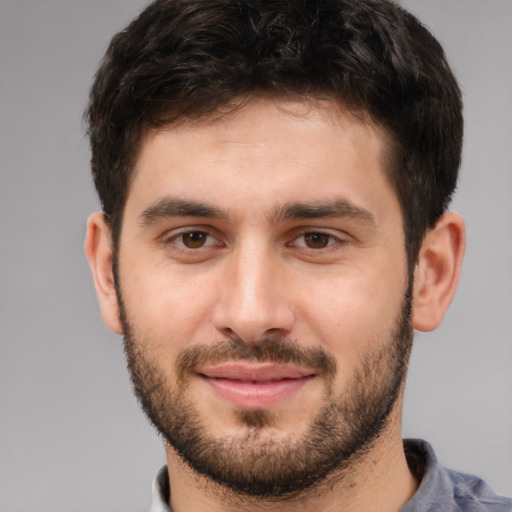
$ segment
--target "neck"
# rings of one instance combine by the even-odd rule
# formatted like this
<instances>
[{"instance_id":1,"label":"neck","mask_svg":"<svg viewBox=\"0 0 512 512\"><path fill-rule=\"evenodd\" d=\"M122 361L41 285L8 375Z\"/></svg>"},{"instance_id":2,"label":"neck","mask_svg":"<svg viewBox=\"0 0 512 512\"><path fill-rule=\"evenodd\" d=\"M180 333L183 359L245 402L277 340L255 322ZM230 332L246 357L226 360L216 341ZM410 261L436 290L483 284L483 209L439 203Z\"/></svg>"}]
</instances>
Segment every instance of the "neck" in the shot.
<instances>
[{"instance_id":1,"label":"neck","mask_svg":"<svg viewBox=\"0 0 512 512\"><path fill-rule=\"evenodd\" d=\"M403 448L398 410L390 416L387 427L368 451L340 474L333 474L329 480L296 495L283 498L265 499L243 496L227 489L194 472L176 453L171 447L166 447L171 493L171 507L173 512L217 512L240 512L260 510L275 512L318 510L325 512L337 511L350 512L397 512L413 495L417 487L417 482L408 467Z\"/></svg>"}]
</instances>

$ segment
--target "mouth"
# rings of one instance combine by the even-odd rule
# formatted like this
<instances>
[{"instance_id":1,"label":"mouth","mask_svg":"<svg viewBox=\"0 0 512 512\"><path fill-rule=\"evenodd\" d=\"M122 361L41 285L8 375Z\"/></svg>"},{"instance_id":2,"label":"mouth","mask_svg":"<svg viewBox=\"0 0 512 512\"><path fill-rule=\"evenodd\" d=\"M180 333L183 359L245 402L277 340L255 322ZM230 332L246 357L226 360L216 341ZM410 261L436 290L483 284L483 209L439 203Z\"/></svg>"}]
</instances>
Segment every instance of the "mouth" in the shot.
<instances>
[{"instance_id":1,"label":"mouth","mask_svg":"<svg viewBox=\"0 0 512 512\"><path fill-rule=\"evenodd\" d=\"M240 409L265 409L279 404L293 397L310 381L315 378L315 373L307 369L285 364L263 363L257 363L241 361L234 361L214 365L203 368L197 375L220 397Z\"/></svg>"}]
</instances>

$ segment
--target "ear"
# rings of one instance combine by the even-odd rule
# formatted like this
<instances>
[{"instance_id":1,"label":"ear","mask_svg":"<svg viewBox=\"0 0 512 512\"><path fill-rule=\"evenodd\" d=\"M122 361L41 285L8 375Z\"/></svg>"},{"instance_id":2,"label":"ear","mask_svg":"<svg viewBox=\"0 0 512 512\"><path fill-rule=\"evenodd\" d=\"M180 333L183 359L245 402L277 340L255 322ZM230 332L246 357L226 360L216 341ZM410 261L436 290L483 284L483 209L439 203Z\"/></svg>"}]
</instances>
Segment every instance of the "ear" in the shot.
<instances>
[{"instance_id":1,"label":"ear","mask_svg":"<svg viewBox=\"0 0 512 512\"><path fill-rule=\"evenodd\" d=\"M103 319L109 328L118 334L122 334L122 328L119 316L119 309L116 290L114 285L113 270L113 256L111 242L110 230L105 220L104 215L100 212L95 212L89 218L87 224L87 232L85 242L85 251L90 265Z\"/></svg>"},{"instance_id":2,"label":"ear","mask_svg":"<svg viewBox=\"0 0 512 512\"><path fill-rule=\"evenodd\" d=\"M412 323L413 327L420 331L431 331L439 326L455 294L460 275L465 248L465 232L464 221L460 215L454 212L445 212L438 221L433 229L429 230L425 236L420 251L417 265L415 269L414 280Z\"/></svg>"}]
</instances>

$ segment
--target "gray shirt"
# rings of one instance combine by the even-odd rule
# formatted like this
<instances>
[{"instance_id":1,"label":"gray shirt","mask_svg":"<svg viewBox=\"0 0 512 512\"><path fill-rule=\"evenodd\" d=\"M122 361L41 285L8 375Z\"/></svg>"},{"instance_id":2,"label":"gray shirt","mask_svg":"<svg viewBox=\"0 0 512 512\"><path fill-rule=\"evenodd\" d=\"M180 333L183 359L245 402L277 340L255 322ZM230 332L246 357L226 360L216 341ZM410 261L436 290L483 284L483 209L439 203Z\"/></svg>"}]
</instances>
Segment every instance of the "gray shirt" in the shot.
<instances>
[{"instance_id":1,"label":"gray shirt","mask_svg":"<svg viewBox=\"0 0 512 512\"><path fill-rule=\"evenodd\" d=\"M445 468L439 464L431 446L423 440L404 440L404 447L410 469L414 473L420 484L415 494L402 508L400 512L512 512L512 499L496 495L484 481L475 476L450 470ZM168 505L170 493L167 467L164 466L157 475L153 483L153 495L151 512L172 512Z\"/></svg>"}]
</instances>

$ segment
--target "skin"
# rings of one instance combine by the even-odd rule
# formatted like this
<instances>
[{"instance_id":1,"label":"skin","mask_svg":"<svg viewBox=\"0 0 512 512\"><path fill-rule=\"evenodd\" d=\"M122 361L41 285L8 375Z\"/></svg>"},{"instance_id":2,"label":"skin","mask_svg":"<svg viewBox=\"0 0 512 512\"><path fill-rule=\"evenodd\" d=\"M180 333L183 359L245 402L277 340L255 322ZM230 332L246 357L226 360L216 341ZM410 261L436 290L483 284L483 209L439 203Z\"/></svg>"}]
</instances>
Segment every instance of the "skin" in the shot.
<instances>
[{"instance_id":1,"label":"skin","mask_svg":"<svg viewBox=\"0 0 512 512\"><path fill-rule=\"evenodd\" d=\"M377 353L398 316L407 287L407 270L401 207L384 171L385 134L370 122L354 118L335 103L255 100L235 112L216 119L189 122L174 128L150 131L143 140L133 182L128 193L119 248L119 279L126 311L145 349L170 385L176 384L175 365L180 350L192 345L212 346L231 335L253 344L269 333L279 333L305 348L320 347L335 359L337 369L332 385L338 395L348 388L361 359L368 354ZM310 490L296 499L264 503L265 510L397 510L410 498L418 486L405 461L401 438L402 395L391 412L387 426L365 457L352 467L348 478L334 479L328 487ZM464 224L459 215L448 211L425 237L414 273L412 327L425 331L437 328L456 290L464 249ZM174 511L256 510L259 502L234 495L190 470L170 446L166 446ZM89 218L86 246L105 323L116 332L122 333L118 300L113 279L110 234L101 212ZM325 401L325 381L313 377L298 393L270 407L274 420L260 435L284 440L304 432ZM214 437L241 436L247 430L233 406L198 378L193 378L186 389L200 418ZM155 206L170 198L205 204L215 209L217 216L162 215ZM343 202L344 211L336 215L296 218L278 214L296 202L312 205ZM206 232L205 244L197 246L182 233ZM322 233L320 246L306 237L305 233Z\"/></svg>"}]
</instances>

